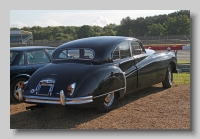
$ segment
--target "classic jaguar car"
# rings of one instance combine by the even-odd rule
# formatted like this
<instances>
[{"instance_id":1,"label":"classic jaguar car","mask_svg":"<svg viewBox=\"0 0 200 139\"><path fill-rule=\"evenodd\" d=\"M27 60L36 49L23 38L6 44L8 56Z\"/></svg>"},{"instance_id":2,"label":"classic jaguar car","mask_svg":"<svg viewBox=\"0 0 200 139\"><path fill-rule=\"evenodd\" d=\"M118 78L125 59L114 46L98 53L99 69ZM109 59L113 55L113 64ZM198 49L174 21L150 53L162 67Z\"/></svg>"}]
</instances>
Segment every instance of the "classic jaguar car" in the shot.
<instances>
[{"instance_id":1,"label":"classic jaguar car","mask_svg":"<svg viewBox=\"0 0 200 139\"><path fill-rule=\"evenodd\" d=\"M17 89L20 88L20 84L28 80L30 77L36 70L49 63L52 61L51 54L55 48L56 47L42 46L23 46L19 47L11 47L10 50L10 101L13 102L19 102L18 98L18 94Z\"/></svg>"},{"instance_id":2,"label":"classic jaguar car","mask_svg":"<svg viewBox=\"0 0 200 139\"><path fill-rule=\"evenodd\" d=\"M71 105L89 107L95 107L104 112L107 112L113 109L118 99L123 98L123 96L152 85L162 82L164 88L168 88L172 86L173 74L177 72L177 60L174 54L170 52L162 53L157 53L153 50L145 50L141 42L137 38L118 36L101 36L97 37L92 37L80 39L65 43L56 48L52 55L53 59L52 63L45 66L36 71L27 82L23 84L19 90L19 101L41 105L50 104Z\"/></svg>"}]
</instances>

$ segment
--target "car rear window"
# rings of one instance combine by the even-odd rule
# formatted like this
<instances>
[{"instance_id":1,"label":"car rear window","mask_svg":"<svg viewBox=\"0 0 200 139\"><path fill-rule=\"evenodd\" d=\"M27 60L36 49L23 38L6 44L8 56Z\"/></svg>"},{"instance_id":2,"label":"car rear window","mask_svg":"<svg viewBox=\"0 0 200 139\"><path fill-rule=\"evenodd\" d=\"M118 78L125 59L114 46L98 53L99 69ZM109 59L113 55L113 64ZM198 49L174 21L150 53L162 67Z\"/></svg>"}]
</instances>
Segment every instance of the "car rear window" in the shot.
<instances>
[{"instance_id":1,"label":"car rear window","mask_svg":"<svg viewBox=\"0 0 200 139\"><path fill-rule=\"evenodd\" d=\"M90 49L64 49L66 50L61 50L55 53L53 56L54 59L85 59L90 60L94 58L94 51Z\"/></svg>"}]
</instances>

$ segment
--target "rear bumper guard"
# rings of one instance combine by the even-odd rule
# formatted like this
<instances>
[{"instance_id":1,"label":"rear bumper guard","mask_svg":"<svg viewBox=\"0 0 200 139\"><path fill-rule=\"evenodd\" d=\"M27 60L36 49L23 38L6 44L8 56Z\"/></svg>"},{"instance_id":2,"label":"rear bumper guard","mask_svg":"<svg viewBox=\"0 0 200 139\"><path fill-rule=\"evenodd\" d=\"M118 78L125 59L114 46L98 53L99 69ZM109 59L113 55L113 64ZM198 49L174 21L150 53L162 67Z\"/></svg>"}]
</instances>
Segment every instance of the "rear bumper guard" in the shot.
<instances>
[{"instance_id":1,"label":"rear bumper guard","mask_svg":"<svg viewBox=\"0 0 200 139\"><path fill-rule=\"evenodd\" d=\"M93 102L93 97L91 96L84 97L70 98L66 98L64 94L64 92L62 89L60 92L60 98L47 97L37 96L32 96L22 95L22 91L20 88L18 91L19 96L19 100L20 102L37 103L55 104L68 105L75 105L89 103Z\"/></svg>"}]
</instances>

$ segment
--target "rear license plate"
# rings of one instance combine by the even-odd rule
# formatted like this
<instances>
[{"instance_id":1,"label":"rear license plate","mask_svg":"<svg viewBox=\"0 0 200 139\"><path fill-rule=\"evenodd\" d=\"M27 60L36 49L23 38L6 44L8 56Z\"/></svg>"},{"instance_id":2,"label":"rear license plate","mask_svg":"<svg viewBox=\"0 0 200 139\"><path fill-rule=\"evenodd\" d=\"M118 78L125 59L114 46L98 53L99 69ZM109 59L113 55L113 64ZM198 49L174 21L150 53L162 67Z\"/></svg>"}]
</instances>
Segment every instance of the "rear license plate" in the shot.
<instances>
[{"instance_id":1,"label":"rear license plate","mask_svg":"<svg viewBox=\"0 0 200 139\"><path fill-rule=\"evenodd\" d=\"M41 86L40 90L38 94L39 95L48 95L49 93L50 86Z\"/></svg>"},{"instance_id":2,"label":"rear license plate","mask_svg":"<svg viewBox=\"0 0 200 139\"><path fill-rule=\"evenodd\" d=\"M54 86L55 81L53 80L41 80L37 86L36 89L38 93L36 94L40 95L51 96Z\"/></svg>"}]
</instances>

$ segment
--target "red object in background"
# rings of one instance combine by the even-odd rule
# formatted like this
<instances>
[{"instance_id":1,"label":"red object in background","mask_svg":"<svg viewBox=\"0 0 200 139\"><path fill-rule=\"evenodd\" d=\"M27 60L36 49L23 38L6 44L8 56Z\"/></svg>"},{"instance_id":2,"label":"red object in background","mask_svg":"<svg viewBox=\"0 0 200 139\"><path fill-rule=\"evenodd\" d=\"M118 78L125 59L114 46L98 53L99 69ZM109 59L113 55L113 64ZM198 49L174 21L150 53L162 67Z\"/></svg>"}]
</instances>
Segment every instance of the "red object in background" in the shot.
<instances>
[{"instance_id":1,"label":"red object in background","mask_svg":"<svg viewBox=\"0 0 200 139\"><path fill-rule=\"evenodd\" d=\"M170 47L172 51L173 50L182 50L182 46L184 45L173 45L175 46L145 46L144 45L145 49L151 48L149 49L158 50L167 50L168 47Z\"/></svg>"}]
</instances>

